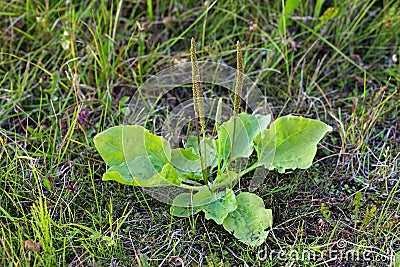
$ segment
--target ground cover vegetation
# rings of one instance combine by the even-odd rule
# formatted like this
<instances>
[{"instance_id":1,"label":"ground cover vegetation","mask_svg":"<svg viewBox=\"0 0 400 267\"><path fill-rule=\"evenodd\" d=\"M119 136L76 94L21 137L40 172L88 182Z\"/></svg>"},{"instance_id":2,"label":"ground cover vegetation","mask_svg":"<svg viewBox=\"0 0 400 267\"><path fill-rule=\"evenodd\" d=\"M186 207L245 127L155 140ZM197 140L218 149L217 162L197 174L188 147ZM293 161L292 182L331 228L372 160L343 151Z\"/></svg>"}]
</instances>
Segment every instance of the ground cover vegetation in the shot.
<instances>
[{"instance_id":1,"label":"ground cover vegetation","mask_svg":"<svg viewBox=\"0 0 400 267\"><path fill-rule=\"evenodd\" d=\"M399 104L400 4L396 1L228 1L88 1L0 1L0 264L8 266L49 266L60 265L83 266L284 266L294 262L302 266L388 266L388 255L400 258L399 203ZM241 43L244 73L254 81L267 98L274 118L292 115L322 121L333 128L319 144L313 165L305 170L269 171L263 183L254 191L271 211L274 219L267 240L260 246L248 246L224 230L223 226L197 213L181 218L170 216L170 206L150 197L141 188L101 180L108 168L95 147L93 140L96 135L113 126L123 125L128 103L144 82L159 72L177 64L190 62L191 37L197 39L196 54L198 61L220 62L236 68L236 41ZM162 113L193 97L191 85L171 91L154 106L154 114ZM223 95L223 88L203 84L204 96ZM355 249L362 258L340 257L333 251L347 251ZM161 130L155 118L146 126L150 132L159 135ZM318 258L293 256L311 252L324 253L325 257ZM246 192L247 185L244 179L236 190ZM287 252L279 257L271 251ZM327 257L329 251L337 258Z\"/></svg>"}]
</instances>

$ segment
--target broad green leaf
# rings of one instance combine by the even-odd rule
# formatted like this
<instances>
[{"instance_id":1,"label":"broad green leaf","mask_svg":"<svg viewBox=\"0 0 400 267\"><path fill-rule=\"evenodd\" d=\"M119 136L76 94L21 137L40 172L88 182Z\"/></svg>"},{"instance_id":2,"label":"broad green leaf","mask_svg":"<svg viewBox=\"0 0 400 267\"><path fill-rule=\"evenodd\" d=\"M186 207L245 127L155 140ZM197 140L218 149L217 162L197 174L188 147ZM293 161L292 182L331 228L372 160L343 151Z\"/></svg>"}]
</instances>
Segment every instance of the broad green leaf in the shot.
<instances>
[{"instance_id":1,"label":"broad green leaf","mask_svg":"<svg viewBox=\"0 0 400 267\"><path fill-rule=\"evenodd\" d=\"M100 133L94 137L94 143L96 148L105 162L110 166L117 166L124 162L125 162L125 156L123 151L122 140L122 132L123 126L117 126L108 129Z\"/></svg>"},{"instance_id":2,"label":"broad green leaf","mask_svg":"<svg viewBox=\"0 0 400 267\"><path fill-rule=\"evenodd\" d=\"M192 206L192 203L193 193L181 193L175 197L173 201L172 206L183 207L188 207Z\"/></svg>"},{"instance_id":3,"label":"broad green leaf","mask_svg":"<svg viewBox=\"0 0 400 267\"><path fill-rule=\"evenodd\" d=\"M191 193L183 193L177 196L176 196L170 209L171 215L179 217L188 217L191 215L197 214L201 210L205 212L206 219L213 219L217 224L221 224L230 212L234 211L237 207L235 195L232 189L227 189L226 192L213 193L206 187L201 189L198 193L192 195Z\"/></svg>"},{"instance_id":4,"label":"broad green leaf","mask_svg":"<svg viewBox=\"0 0 400 267\"><path fill-rule=\"evenodd\" d=\"M124 162L117 166L113 166L108 169L106 173L103 174L103 179L104 181L108 181L112 180L118 182L122 184L130 185L134 185L134 179L125 162Z\"/></svg>"},{"instance_id":5,"label":"broad green leaf","mask_svg":"<svg viewBox=\"0 0 400 267\"><path fill-rule=\"evenodd\" d=\"M124 162L117 166L111 166L103 176L103 180L114 180L121 183L126 184L133 184L134 177L138 177L145 180L148 180L162 170L162 166L154 166L150 159L151 157L144 156L140 156L128 163ZM118 172L119 175L117 175L113 172Z\"/></svg>"},{"instance_id":6,"label":"broad green leaf","mask_svg":"<svg viewBox=\"0 0 400 267\"><path fill-rule=\"evenodd\" d=\"M194 149L195 148L191 147L187 149L180 148L174 149L171 152L171 164L183 173L192 173L201 172L201 163L199 155L196 154Z\"/></svg>"},{"instance_id":7,"label":"broad green leaf","mask_svg":"<svg viewBox=\"0 0 400 267\"><path fill-rule=\"evenodd\" d=\"M149 179L147 180L140 177L135 177L135 185L137 185L145 187L151 187L170 186L172 185L179 186L181 182L179 179L178 174L178 170L168 163L168 164L165 165L160 173L158 173Z\"/></svg>"},{"instance_id":8,"label":"broad green leaf","mask_svg":"<svg viewBox=\"0 0 400 267\"><path fill-rule=\"evenodd\" d=\"M211 192L208 186L202 185L204 186L199 186L194 190L191 192L182 193L176 196L173 201L172 205L177 206L185 207L192 206L198 207L209 204L210 203L220 198L224 195L224 192L215 193Z\"/></svg>"},{"instance_id":9,"label":"broad green leaf","mask_svg":"<svg viewBox=\"0 0 400 267\"><path fill-rule=\"evenodd\" d=\"M201 173L200 174L196 173L181 173L180 176L183 180L191 180L191 182L202 181L203 179L203 177Z\"/></svg>"},{"instance_id":10,"label":"broad green leaf","mask_svg":"<svg viewBox=\"0 0 400 267\"><path fill-rule=\"evenodd\" d=\"M196 206L203 206L215 201L219 199L224 196L224 192L213 192L207 187L209 186L204 186L195 194L193 196L193 205Z\"/></svg>"},{"instance_id":11,"label":"broad green leaf","mask_svg":"<svg viewBox=\"0 0 400 267\"><path fill-rule=\"evenodd\" d=\"M190 193L182 193L178 195L174 198L173 202L170 208L170 214L174 216L181 217L188 217L192 215L196 214L201 211L200 206L202 204L207 203L214 200L211 196L210 200L211 193L207 186L199 187L199 191ZM196 195L197 193L197 197L193 197ZM209 202L203 202L207 200Z\"/></svg>"},{"instance_id":12,"label":"broad green leaf","mask_svg":"<svg viewBox=\"0 0 400 267\"><path fill-rule=\"evenodd\" d=\"M170 213L172 216L179 217L187 218L200 212L201 210L197 207L189 207L173 206L174 205L170 206Z\"/></svg>"},{"instance_id":13,"label":"broad green leaf","mask_svg":"<svg viewBox=\"0 0 400 267\"><path fill-rule=\"evenodd\" d=\"M239 176L236 172L230 171L228 171L216 177L212 184L212 189L215 190L225 187L229 188L233 188L236 184L239 178Z\"/></svg>"},{"instance_id":14,"label":"broad green leaf","mask_svg":"<svg viewBox=\"0 0 400 267\"><path fill-rule=\"evenodd\" d=\"M288 115L280 118L271 123L270 128L260 133L254 140L256 149L258 156L258 166L264 166L271 170L275 168L282 174L287 169L294 169L298 168L305 169L311 166L314 157L316 153L318 142L322 139L324 135L332 130L332 127L320 121L306 118Z\"/></svg>"},{"instance_id":15,"label":"broad green leaf","mask_svg":"<svg viewBox=\"0 0 400 267\"><path fill-rule=\"evenodd\" d=\"M210 219L214 220L217 224L221 225L230 212L236 210L237 206L237 204L234 192L230 189L227 189L225 195L222 197L206 205L200 207L200 209L204 211L206 219Z\"/></svg>"},{"instance_id":16,"label":"broad green leaf","mask_svg":"<svg viewBox=\"0 0 400 267\"><path fill-rule=\"evenodd\" d=\"M123 163L118 166L112 166L103 176L103 180L107 181L112 180L116 181L122 184L130 185L147 187L170 186L174 185L179 186L181 182L178 176L178 172L171 164L166 164L162 169L160 173L155 170L147 157L139 157L133 161L128 163Z\"/></svg>"},{"instance_id":17,"label":"broad green leaf","mask_svg":"<svg viewBox=\"0 0 400 267\"><path fill-rule=\"evenodd\" d=\"M233 232L234 236L247 245L258 246L262 244L267 237L268 233L266 229L272 226L272 211L269 209L265 209L263 201L260 197L252 193L244 192L236 196L237 209L229 213L227 217L223 222L224 228L229 232Z\"/></svg>"},{"instance_id":18,"label":"broad green leaf","mask_svg":"<svg viewBox=\"0 0 400 267\"><path fill-rule=\"evenodd\" d=\"M215 140L211 138L207 138L205 139L206 147L206 151L204 154L204 139L200 137L200 151L203 158L205 154L206 157L207 167L213 167L217 166L217 150L215 142ZM198 138L195 136L189 136L188 140L187 141L187 149L193 149L193 150L196 155L200 155L199 151L199 147Z\"/></svg>"},{"instance_id":19,"label":"broad green leaf","mask_svg":"<svg viewBox=\"0 0 400 267\"><path fill-rule=\"evenodd\" d=\"M131 181L129 181L126 177L128 176L124 176L124 178L119 171L107 171L107 172L103 174L102 180L105 181L115 181L122 184L129 185L135 185L135 184L133 180L133 177ZM125 164L124 162L123 164ZM125 166L126 168L126 165Z\"/></svg>"},{"instance_id":20,"label":"broad green leaf","mask_svg":"<svg viewBox=\"0 0 400 267\"><path fill-rule=\"evenodd\" d=\"M162 166L170 160L171 156L171 149L168 141L159 136L149 133L149 131L140 126L135 125L133 126L118 126L110 128L102 132L95 136L94 141L96 148L106 163L110 166L117 166L124 162L130 162L141 156L151 156L151 159L154 164Z\"/></svg>"},{"instance_id":21,"label":"broad green leaf","mask_svg":"<svg viewBox=\"0 0 400 267\"><path fill-rule=\"evenodd\" d=\"M127 166L129 170L132 177L139 178L143 180L148 180L158 173L162 170L164 164L162 165L157 164L156 160L151 160L155 157L151 156L138 156L140 157L136 157L133 161L127 162Z\"/></svg>"},{"instance_id":22,"label":"broad green leaf","mask_svg":"<svg viewBox=\"0 0 400 267\"><path fill-rule=\"evenodd\" d=\"M168 163L171 158L171 149L168 141L159 136L152 134L143 127L135 125L136 126L118 126L110 128L99 134L94 138L94 142L97 149L102 157L110 167L107 172L103 175L103 180L114 180L123 184L146 186L156 187L155 186L179 185L180 181L178 175L178 170Z\"/></svg>"},{"instance_id":23,"label":"broad green leaf","mask_svg":"<svg viewBox=\"0 0 400 267\"><path fill-rule=\"evenodd\" d=\"M229 120L221 125L218 131L218 140L217 145L219 150L218 153L220 153L220 158L226 161L229 159L232 149L232 155L231 159L233 160L239 157L249 157L252 153L254 149L253 146L253 139L263 130L269 125L271 119L271 115L250 115L246 113L241 113L236 119L236 126L234 116ZM232 139L234 139L233 146L232 145Z\"/></svg>"}]
</instances>

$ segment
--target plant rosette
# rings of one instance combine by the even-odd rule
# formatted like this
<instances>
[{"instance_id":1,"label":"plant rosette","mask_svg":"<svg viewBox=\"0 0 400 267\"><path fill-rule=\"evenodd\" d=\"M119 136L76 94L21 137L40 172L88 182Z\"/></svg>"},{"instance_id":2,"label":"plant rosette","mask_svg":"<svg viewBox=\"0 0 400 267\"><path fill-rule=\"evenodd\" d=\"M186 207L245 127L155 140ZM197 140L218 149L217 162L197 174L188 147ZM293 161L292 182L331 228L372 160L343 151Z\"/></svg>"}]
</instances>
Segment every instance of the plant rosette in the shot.
<instances>
[{"instance_id":1,"label":"plant rosette","mask_svg":"<svg viewBox=\"0 0 400 267\"><path fill-rule=\"evenodd\" d=\"M271 209L266 209L263 200L254 193L233 191L241 178L245 179L246 175L258 168L273 170L283 173L287 170L305 169L311 166L317 150L317 145L327 132L333 129L323 122L298 116L284 116L272 121L270 115L239 113L216 128L217 134L216 138L211 137L189 136L185 147L172 149L170 143L162 137L151 133L143 127L138 125L116 126L99 133L94 139L94 145L108 166L107 172L103 174L103 180L118 182L122 184L150 188L160 193L181 192L172 196L170 212L173 216L188 217L203 211L206 219L211 219L235 236L239 240L251 246L258 246L265 241L273 221Z\"/></svg>"}]
</instances>

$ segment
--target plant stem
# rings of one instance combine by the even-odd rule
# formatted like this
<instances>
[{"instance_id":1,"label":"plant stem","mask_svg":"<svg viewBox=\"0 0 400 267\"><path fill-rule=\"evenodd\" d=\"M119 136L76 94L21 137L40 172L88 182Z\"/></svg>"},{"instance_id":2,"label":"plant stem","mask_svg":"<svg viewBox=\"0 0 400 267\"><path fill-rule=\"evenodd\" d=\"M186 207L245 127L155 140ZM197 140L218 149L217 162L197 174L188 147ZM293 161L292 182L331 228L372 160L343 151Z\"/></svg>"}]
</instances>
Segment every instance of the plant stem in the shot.
<instances>
[{"instance_id":1,"label":"plant stem","mask_svg":"<svg viewBox=\"0 0 400 267\"><path fill-rule=\"evenodd\" d=\"M191 40L191 53L192 75L192 83L193 87L192 89L193 93L194 109L196 114L199 119L203 140L203 153L201 152L200 139L200 135L197 131L198 140L198 144L201 163L202 166L203 178L206 185L208 182L207 164L206 157L206 141L205 128L204 107L203 90L200 81L200 77L197 60L196 53L196 43L194 37Z\"/></svg>"},{"instance_id":2,"label":"plant stem","mask_svg":"<svg viewBox=\"0 0 400 267\"><path fill-rule=\"evenodd\" d=\"M218 132L221 124L222 106L222 98L219 98L217 106L217 108L215 120L215 131ZM218 145L218 163L217 178L221 173L221 145Z\"/></svg>"},{"instance_id":3,"label":"plant stem","mask_svg":"<svg viewBox=\"0 0 400 267\"><path fill-rule=\"evenodd\" d=\"M256 161L253 165L248 168L247 168L241 172L239 173L239 177L241 177L250 172L254 170L258 167L257 163Z\"/></svg>"}]
</instances>

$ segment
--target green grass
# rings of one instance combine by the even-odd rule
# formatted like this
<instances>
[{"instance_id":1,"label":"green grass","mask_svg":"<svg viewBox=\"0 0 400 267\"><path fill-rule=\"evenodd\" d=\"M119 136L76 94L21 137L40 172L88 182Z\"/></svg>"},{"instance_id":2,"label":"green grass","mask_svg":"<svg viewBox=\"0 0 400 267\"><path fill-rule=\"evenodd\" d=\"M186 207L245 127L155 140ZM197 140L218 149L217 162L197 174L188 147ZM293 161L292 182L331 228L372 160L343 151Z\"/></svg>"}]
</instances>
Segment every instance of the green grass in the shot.
<instances>
[{"instance_id":1,"label":"green grass","mask_svg":"<svg viewBox=\"0 0 400 267\"><path fill-rule=\"evenodd\" d=\"M0 266L87 266L166 266L170 263L179 266L180 259L188 266L278 266L290 263L276 256L263 260L257 254L281 248L288 253L295 249L297 253L337 249L340 240L360 252L373 249L375 255L384 254L391 249L400 250L399 215L400 211L399 130L400 40L400 7L398 1L304 1L289 17L290 23L283 34L278 30L278 21L283 12L281 1L218 1L200 5L195 1L36 1L0 1ZM235 68L235 44L238 39L242 42L245 71L268 97L274 115L295 114L322 120L335 128L319 147L315 165L307 170L297 170L283 175L271 172L257 192L273 210L274 226L265 245L258 248L244 246L218 226L200 216L187 219L171 218L167 205L153 199L140 189L101 181L101 176L106 167L93 147L93 136L106 128L124 123L124 105L148 78L169 66L189 60L190 40L193 36L198 42L198 60L222 61ZM335 7L338 13L317 30L318 18L330 7ZM335 265L379 266L378 258L354 264L338 258ZM326 266L334 263L298 259L298 266ZM26 251L25 240L40 242L40 251ZM175 105L191 97L183 92L175 95ZM163 110L172 103L163 98L155 110ZM248 20L258 25L252 32L249 28Z\"/></svg>"}]
</instances>

